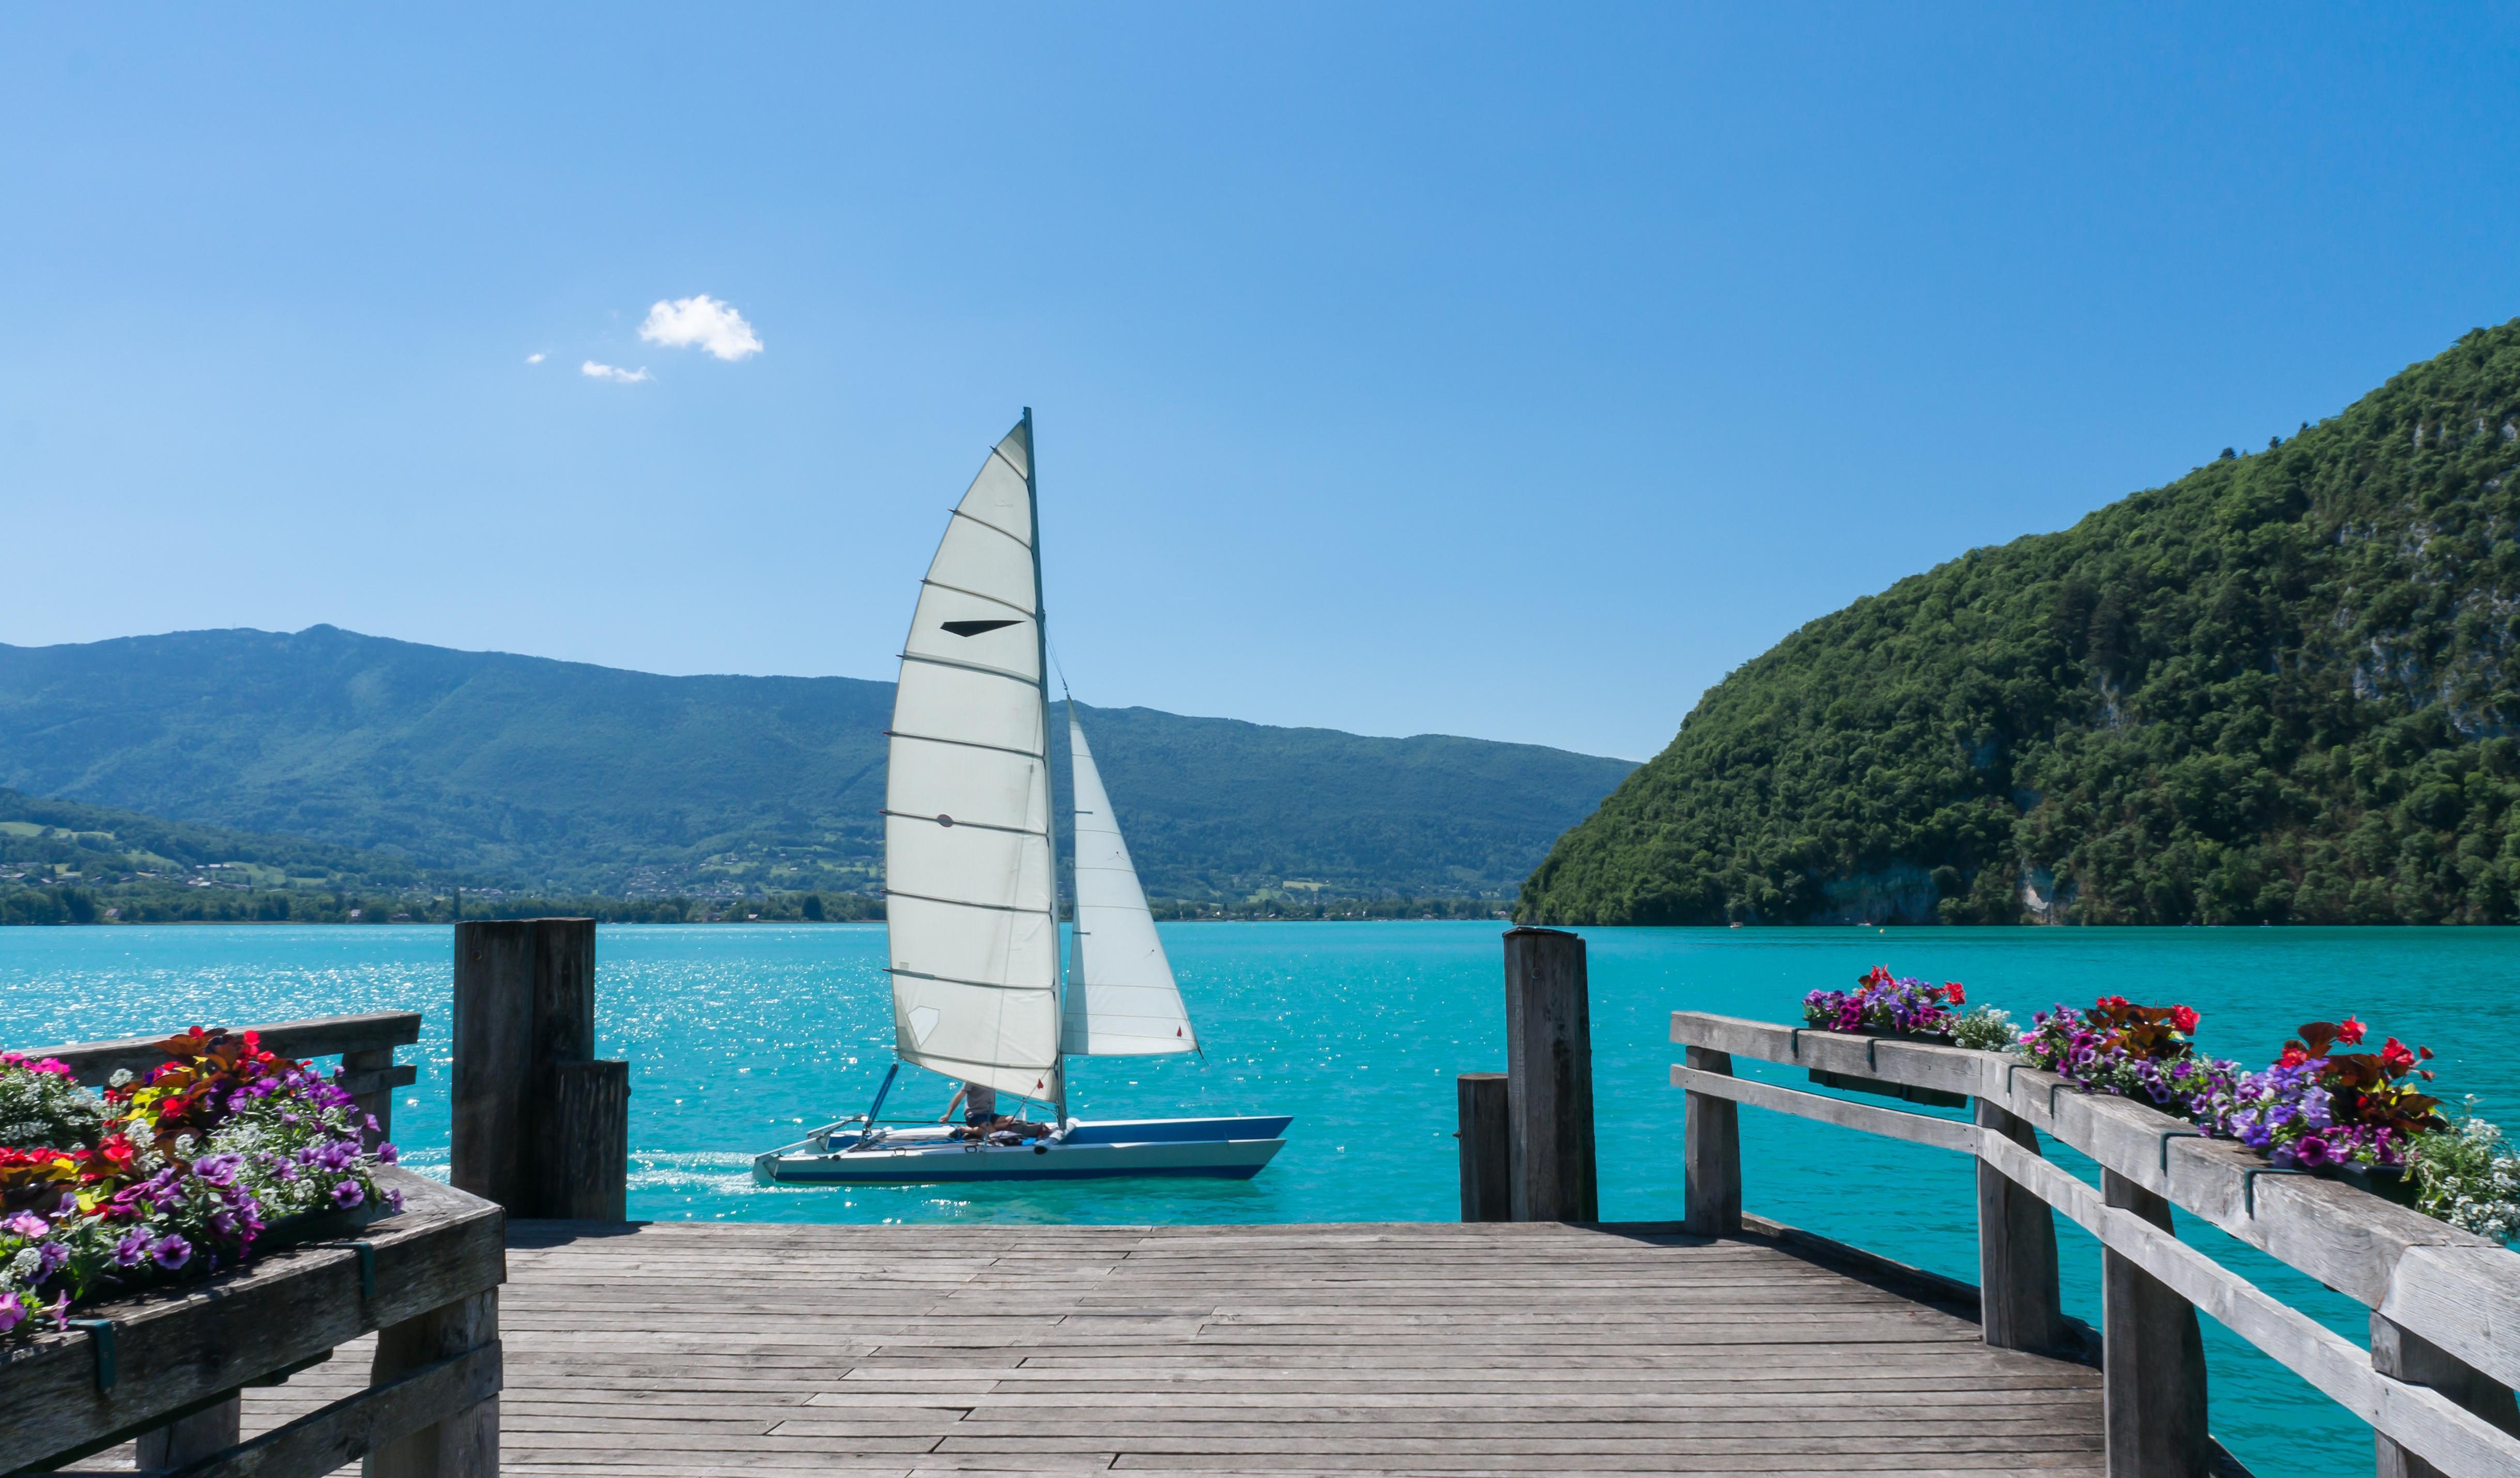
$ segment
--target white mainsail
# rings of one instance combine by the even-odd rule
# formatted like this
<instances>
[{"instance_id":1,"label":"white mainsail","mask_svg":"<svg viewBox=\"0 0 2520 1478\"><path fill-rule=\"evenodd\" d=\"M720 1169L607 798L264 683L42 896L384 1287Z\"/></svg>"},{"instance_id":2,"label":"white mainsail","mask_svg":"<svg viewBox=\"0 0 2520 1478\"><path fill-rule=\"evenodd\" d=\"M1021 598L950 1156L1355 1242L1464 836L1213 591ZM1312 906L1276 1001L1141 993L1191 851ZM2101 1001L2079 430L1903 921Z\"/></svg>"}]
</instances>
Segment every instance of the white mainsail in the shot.
<instances>
[{"instance_id":1,"label":"white mainsail","mask_svg":"<svg viewBox=\"0 0 2520 1478\"><path fill-rule=\"evenodd\" d=\"M903 653L889 741L885 822L886 906L898 1056L939 1072L1033 1098L1059 1098L1060 990L1056 888L1029 413L992 451L953 515L926 575Z\"/></svg>"},{"instance_id":2,"label":"white mainsail","mask_svg":"<svg viewBox=\"0 0 2520 1478\"><path fill-rule=\"evenodd\" d=\"M1075 921L1071 970L1065 1002L1061 1051L1075 1054L1124 1055L1183 1053L1195 1050L1197 1044L1115 817L1071 702L1069 715L1074 815Z\"/></svg>"}]
</instances>

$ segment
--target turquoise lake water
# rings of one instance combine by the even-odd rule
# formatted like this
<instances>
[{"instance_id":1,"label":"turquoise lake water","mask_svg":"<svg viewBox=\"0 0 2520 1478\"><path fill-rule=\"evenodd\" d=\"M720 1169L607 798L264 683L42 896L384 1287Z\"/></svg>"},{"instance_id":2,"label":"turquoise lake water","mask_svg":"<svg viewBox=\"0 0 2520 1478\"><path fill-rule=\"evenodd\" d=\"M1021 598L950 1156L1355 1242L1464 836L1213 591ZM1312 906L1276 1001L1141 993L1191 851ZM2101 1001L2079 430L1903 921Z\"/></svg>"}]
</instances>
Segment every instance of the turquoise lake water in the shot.
<instances>
[{"instance_id":1,"label":"turquoise lake water","mask_svg":"<svg viewBox=\"0 0 2520 1478\"><path fill-rule=\"evenodd\" d=\"M1504 1067L1500 923L1166 924L1162 933L1208 1053L1200 1059L1077 1059L1070 1109L1086 1118L1264 1112L1295 1114L1287 1148L1251 1183L1137 1182L954 1189L763 1189L749 1183L749 1157L807 1127L862 1110L891 1056L881 925L605 926L599 938L600 1054L633 1063L631 1213L635 1218L816 1222L1295 1222L1456 1219L1453 1076ZM1681 1215L1681 1096L1669 1087L1668 1012L1688 1008L1791 1022L1806 989L1845 984L1869 965L1968 985L1971 999L2015 1012L2109 993L2198 1008L2207 1050L2261 1064L2301 1021L2346 1014L2436 1051L2446 1097L2478 1095L2480 1111L2520 1131L2520 931L2476 929L1870 929L1588 930L1603 1216L1626 1221ZM442 926L0 928L0 1046L36 1046L188 1025L391 1009L425 1012L420 1080L396 1108L396 1138L417 1169L446 1165L450 932ZM1975 1281L1973 1174L1964 1158L1778 1115L1742 1112L1748 1209ZM2263 1477L2368 1469L2368 1429L2208 1321L2216 1433ZM2361 1308L2192 1221L2187 1238L2360 1343L2367 1335ZM2096 1323L2097 1244L2063 1223L2068 1300ZM914 1071L886 1111L939 1113L951 1088ZM1744 1069L1806 1088L1788 1069Z\"/></svg>"}]
</instances>

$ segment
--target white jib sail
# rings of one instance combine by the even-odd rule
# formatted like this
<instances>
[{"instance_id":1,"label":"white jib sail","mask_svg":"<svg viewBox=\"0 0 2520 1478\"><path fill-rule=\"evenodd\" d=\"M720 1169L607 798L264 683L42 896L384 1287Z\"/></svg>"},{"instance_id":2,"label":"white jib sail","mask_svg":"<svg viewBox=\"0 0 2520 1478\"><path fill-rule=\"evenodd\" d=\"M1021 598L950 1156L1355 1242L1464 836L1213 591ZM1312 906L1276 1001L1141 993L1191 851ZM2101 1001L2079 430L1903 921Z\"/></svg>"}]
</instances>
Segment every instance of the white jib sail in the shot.
<instances>
[{"instance_id":1,"label":"white jib sail","mask_svg":"<svg viewBox=\"0 0 2520 1478\"><path fill-rule=\"evenodd\" d=\"M1060 1010L1045 694L1042 682L1028 425L1020 423L992 451L952 516L922 586L901 663L889 746L885 812L887 918L898 1055L911 1063L1040 1100L1058 1093Z\"/></svg>"},{"instance_id":2,"label":"white jib sail","mask_svg":"<svg viewBox=\"0 0 2520 1478\"><path fill-rule=\"evenodd\" d=\"M1070 723L1074 815L1075 929L1072 962L1063 1019L1062 1052L1075 1054L1121 1055L1184 1053L1195 1050L1197 1043L1107 796L1071 706Z\"/></svg>"}]
</instances>

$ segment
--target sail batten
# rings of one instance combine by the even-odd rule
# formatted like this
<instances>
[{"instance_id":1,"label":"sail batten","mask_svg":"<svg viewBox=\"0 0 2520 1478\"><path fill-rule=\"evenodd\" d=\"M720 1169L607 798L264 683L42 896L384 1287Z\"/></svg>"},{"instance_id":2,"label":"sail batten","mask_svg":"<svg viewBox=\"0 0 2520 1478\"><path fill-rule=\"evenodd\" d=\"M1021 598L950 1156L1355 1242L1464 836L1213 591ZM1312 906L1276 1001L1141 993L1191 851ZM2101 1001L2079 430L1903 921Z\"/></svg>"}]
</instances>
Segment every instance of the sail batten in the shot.
<instances>
[{"instance_id":1,"label":"sail batten","mask_svg":"<svg viewBox=\"0 0 2520 1478\"><path fill-rule=\"evenodd\" d=\"M1031 465L1028 424L1019 424L990 452L948 524L924 580L904 646L888 744L885 832L887 921L897 1051L902 1059L1011 1093L1040 1097L1056 1091L1061 1020L1057 893L1035 539L1012 531L1037 527L1024 469Z\"/></svg>"},{"instance_id":2,"label":"sail batten","mask_svg":"<svg viewBox=\"0 0 2520 1478\"><path fill-rule=\"evenodd\" d=\"M1061 1036L1064 1053L1094 1055L1139 1055L1194 1052L1197 1042L1098 770L1071 702L1069 714L1074 842L1075 930Z\"/></svg>"}]
</instances>

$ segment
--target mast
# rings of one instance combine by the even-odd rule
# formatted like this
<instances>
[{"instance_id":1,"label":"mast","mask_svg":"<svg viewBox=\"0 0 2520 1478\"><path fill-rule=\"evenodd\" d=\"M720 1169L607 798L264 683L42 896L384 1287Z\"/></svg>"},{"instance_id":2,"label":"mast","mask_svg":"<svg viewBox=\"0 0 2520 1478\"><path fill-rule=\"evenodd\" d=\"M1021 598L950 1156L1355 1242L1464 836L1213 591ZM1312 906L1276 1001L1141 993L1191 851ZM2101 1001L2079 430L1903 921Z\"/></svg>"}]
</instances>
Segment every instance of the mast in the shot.
<instances>
[{"instance_id":1,"label":"mast","mask_svg":"<svg viewBox=\"0 0 2520 1478\"><path fill-rule=\"evenodd\" d=\"M1048 758L1051 745L1048 687L1050 667L1047 649L1047 615L1044 598L1041 551L1042 527L1038 510L1037 454L1032 409L1027 405L1022 412L1026 455L1025 479L1032 523L1031 549L1035 589L1035 625L1039 659L1037 663L1046 801L1055 794L1055 780ZM1055 983L1058 1013L1063 1016L1066 984L1065 952L1056 950L1059 906L1056 804L1045 804L1050 858L1049 874L1049 924L1058 973ZM1063 1052L1055 1053L1054 1102L1058 1128L1064 1126L1067 1116Z\"/></svg>"}]
</instances>

